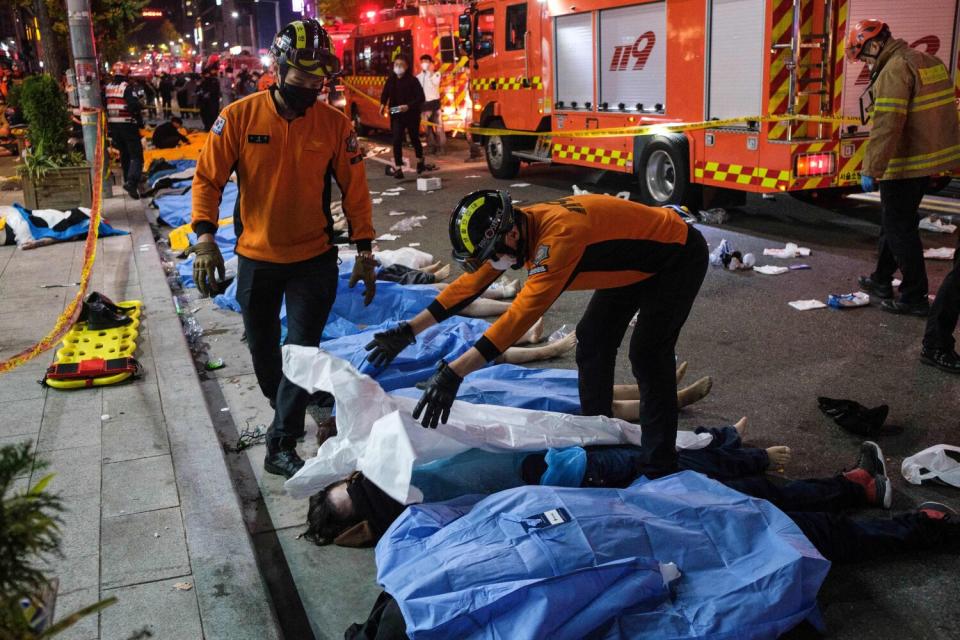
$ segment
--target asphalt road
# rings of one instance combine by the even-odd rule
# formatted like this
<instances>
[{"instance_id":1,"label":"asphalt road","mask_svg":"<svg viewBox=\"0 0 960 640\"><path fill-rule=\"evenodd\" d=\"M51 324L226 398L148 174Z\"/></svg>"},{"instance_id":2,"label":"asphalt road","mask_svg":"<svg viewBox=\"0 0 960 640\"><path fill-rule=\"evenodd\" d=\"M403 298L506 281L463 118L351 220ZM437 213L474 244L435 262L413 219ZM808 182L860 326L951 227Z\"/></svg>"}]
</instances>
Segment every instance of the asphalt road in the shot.
<instances>
[{"instance_id":1,"label":"asphalt road","mask_svg":"<svg viewBox=\"0 0 960 640\"><path fill-rule=\"evenodd\" d=\"M824 477L853 465L860 439L841 430L818 411L817 396L854 399L868 406L890 404L889 433L880 439L895 488L894 510L908 509L927 499L941 500L960 508L960 490L909 486L899 472L902 459L934 443L958 443L960 380L918 362L923 320L889 315L876 306L843 311L828 309L800 312L786 305L789 301L857 291L856 277L871 272L879 226L879 209L868 205L828 210L802 203L785 194L770 200L749 196L746 207L730 210L731 220L723 226L698 225L713 248L725 238L737 249L757 253L760 265L793 262L761 257L764 247L780 247L791 241L812 249L808 270L773 276L711 268L678 344L679 359L690 361L690 380L710 374L715 382L711 396L682 413L681 428L732 423L743 415L749 417L749 441L756 446L790 445L795 457L784 473L791 478ZM889 559L864 565L836 567L820 594L830 638L960 638L960 557L943 551ZM421 249L442 257L449 255L447 216L462 195L479 188L506 188L520 204L571 194L574 183L595 193L612 193L631 188L629 182L597 172L573 167L527 166L516 180L493 180L483 163L463 164L464 151L441 157L442 191L418 193L412 175L401 182L384 176L380 165L368 161L371 191L380 191L398 185L406 190L374 207L378 234L401 218L388 216L390 209L428 217L422 228L380 245L389 249L419 241ZM547 331L577 322L590 296L589 292L566 292L545 316ZM926 261L933 293L949 268L948 262ZM954 237L923 232L926 247L955 246ZM617 382L632 381L625 345L617 362ZM575 368L572 353L547 366ZM886 517L882 511L869 511L863 516ZM810 629L794 632L793 637L807 637Z\"/></svg>"}]
</instances>

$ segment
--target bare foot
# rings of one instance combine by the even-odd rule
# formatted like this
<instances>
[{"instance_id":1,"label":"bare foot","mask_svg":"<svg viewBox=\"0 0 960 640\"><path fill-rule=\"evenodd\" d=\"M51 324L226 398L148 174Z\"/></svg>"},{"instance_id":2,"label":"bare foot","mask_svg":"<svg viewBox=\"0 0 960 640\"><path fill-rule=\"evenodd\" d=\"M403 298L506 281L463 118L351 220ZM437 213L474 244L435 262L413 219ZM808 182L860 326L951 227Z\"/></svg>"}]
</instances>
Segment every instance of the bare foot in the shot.
<instances>
[{"instance_id":1,"label":"bare foot","mask_svg":"<svg viewBox=\"0 0 960 640\"><path fill-rule=\"evenodd\" d=\"M788 464L791 459L791 449L787 446L774 446L766 449L768 456L771 469L772 468L781 468Z\"/></svg>"},{"instance_id":2,"label":"bare foot","mask_svg":"<svg viewBox=\"0 0 960 640\"><path fill-rule=\"evenodd\" d=\"M435 281L438 282L445 280L450 275L451 269L451 265L447 264L436 270L433 274L435 277Z\"/></svg>"},{"instance_id":3,"label":"bare foot","mask_svg":"<svg viewBox=\"0 0 960 640\"><path fill-rule=\"evenodd\" d=\"M684 377L687 371L688 367L688 363L685 361L680 363L677 367L676 372L676 381L678 385Z\"/></svg>"},{"instance_id":4,"label":"bare foot","mask_svg":"<svg viewBox=\"0 0 960 640\"><path fill-rule=\"evenodd\" d=\"M542 316L527 332L516 344L537 344L542 340L543 334L544 321Z\"/></svg>"},{"instance_id":5,"label":"bare foot","mask_svg":"<svg viewBox=\"0 0 960 640\"><path fill-rule=\"evenodd\" d=\"M745 438L746 431L748 419L745 415L733 425L740 435L741 439Z\"/></svg>"},{"instance_id":6,"label":"bare foot","mask_svg":"<svg viewBox=\"0 0 960 640\"><path fill-rule=\"evenodd\" d=\"M547 347L551 348L551 357L557 357L567 352L576 347L577 343L576 331L570 333L558 340L548 343Z\"/></svg>"},{"instance_id":7,"label":"bare foot","mask_svg":"<svg viewBox=\"0 0 960 640\"><path fill-rule=\"evenodd\" d=\"M510 299L515 298L520 288L519 280L507 280L501 289L502 299Z\"/></svg>"},{"instance_id":8,"label":"bare foot","mask_svg":"<svg viewBox=\"0 0 960 640\"><path fill-rule=\"evenodd\" d=\"M700 379L688 386L678 391L678 403L679 407L685 407L701 400L708 395L712 388L712 378L708 376Z\"/></svg>"},{"instance_id":9,"label":"bare foot","mask_svg":"<svg viewBox=\"0 0 960 640\"><path fill-rule=\"evenodd\" d=\"M442 261L438 261L432 264L427 265L419 269L421 271L426 273L433 274L442 267Z\"/></svg>"}]
</instances>

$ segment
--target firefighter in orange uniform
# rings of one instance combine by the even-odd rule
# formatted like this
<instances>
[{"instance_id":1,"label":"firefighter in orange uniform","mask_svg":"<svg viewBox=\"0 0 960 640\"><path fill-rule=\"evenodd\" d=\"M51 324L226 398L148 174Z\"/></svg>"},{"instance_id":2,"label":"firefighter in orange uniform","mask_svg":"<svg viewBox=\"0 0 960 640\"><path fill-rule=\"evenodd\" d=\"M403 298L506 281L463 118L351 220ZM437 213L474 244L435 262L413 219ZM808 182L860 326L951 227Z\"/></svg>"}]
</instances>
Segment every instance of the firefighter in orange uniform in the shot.
<instances>
[{"instance_id":1,"label":"firefighter in orange uniform","mask_svg":"<svg viewBox=\"0 0 960 640\"><path fill-rule=\"evenodd\" d=\"M861 183L864 191L881 191L882 224L877 265L873 273L859 278L860 289L882 300L881 309L893 313L925 317L929 314L928 284L918 226L918 209L931 177L960 166L960 132L954 90L949 71L939 59L910 47L904 40L893 38L887 24L876 18L856 23L848 36L847 53L849 61L865 61L872 70L870 92L873 101L872 126L863 164ZM899 299L894 299L892 278L898 266L902 274Z\"/></svg>"},{"instance_id":2,"label":"firefighter in orange uniform","mask_svg":"<svg viewBox=\"0 0 960 640\"><path fill-rule=\"evenodd\" d=\"M336 294L338 278L337 250L332 244L331 185L334 178L341 189L343 207L358 254L349 286L364 280L366 305L375 297L375 261L370 251L373 237L372 209L362 156L350 122L342 113L316 100L326 79L340 71L327 33L315 19L293 21L278 34L271 51L277 63L279 84L264 92L254 93L227 106L215 122L199 158L193 183L192 226L199 240L189 251L195 253L194 278L202 295L215 293L225 265L215 240L222 189L235 170L240 194L234 216L238 253L237 294L253 364L261 390L275 408L275 416L267 436L266 471L290 478L304 463L295 450L298 438L304 434L305 413L311 396L282 375L280 310L285 298L287 313L287 344L317 346Z\"/></svg>"},{"instance_id":3,"label":"firefighter in orange uniform","mask_svg":"<svg viewBox=\"0 0 960 640\"><path fill-rule=\"evenodd\" d=\"M674 347L704 278L708 262L708 248L703 236L673 209L650 207L609 196L585 195L514 208L507 193L485 189L466 196L452 213L449 226L454 258L467 270L411 321L376 335L366 347L373 366L385 366L425 329L459 312L491 285L508 268L526 267L529 278L512 304L471 349L450 364L442 359L415 411L415 418L425 411L422 424L430 428L445 422L463 377L497 357L526 332L566 289L595 291L576 330L581 407L583 415L612 415L612 395L616 355L632 317L638 314L628 353L642 398L642 474L655 477L676 471L677 457L675 447L678 415Z\"/></svg>"}]
</instances>

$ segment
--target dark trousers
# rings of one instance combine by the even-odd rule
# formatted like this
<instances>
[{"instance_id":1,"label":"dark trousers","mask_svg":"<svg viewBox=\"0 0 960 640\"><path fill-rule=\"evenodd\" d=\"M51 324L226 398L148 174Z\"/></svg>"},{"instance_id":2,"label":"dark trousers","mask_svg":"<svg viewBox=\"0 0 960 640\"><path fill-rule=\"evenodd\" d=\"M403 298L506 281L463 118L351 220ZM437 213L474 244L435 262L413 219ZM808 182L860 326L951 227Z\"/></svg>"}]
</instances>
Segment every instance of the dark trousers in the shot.
<instances>
[{"instance_id":1,"label":"dark trousers","mask_svg":"<svg viewBox=\"0 0 960 640\"><path fill-rule=\"evenodd\" d=\"M403 161L402 148L405 134L407 135L415 153L416 158L420 161L423 157L423 150L420 138L419 129L419 113L413 115L408 113L400 115L390 115L393 150L395 164L398 169L402 167Z\"/></svg>"},{"instance_id":2,"label":"dark trousers","mask_svg":"<svg viewBox=\"0 0 960 640\"><path fill-rule=\"evenodd\" d=\"M242 256L238 257L237 293L255 373L262 392L275 406L275 415L268 437L268 452L295 448L297 439L303 435L306 408L311 396L306 391L288 380L282 373L280 310L285 296L287 325L286 344L317 347L337 291L338 273L336 249L331 249L318 257L297 263L281 264L251 260Z\"/></svg>"},{"instance_id":3,"label":"dark trousers","mask_svg":"<svg viewBox=\"0 0 960 640\"><path fill-rule=\"evenodd\" d=\"M641 473L651 478L674 472L677 468L676 436L678 416L675 345L705 276L708 263L707 243L695 227L690 227L687 243L671 267L644 281L624 287L595 291L576 330L578 342L576 356L579 373L579 391L582 414L611 416L616 355L632 317L637 313L637 321L630 341L629 356L641 397L640 419L645 460Z\"/></svg>"},{"instance_id":4,"label":"dark trousers","mask_svg":"<svg viewBox=\"0 0 960 640\"><path fill-rule=\"evenodd\" d=\"M135 187L139 185L142 175L144 160L139 128L136 124L128 124L118 123L110 125L109 130L112 144L120 153L120 161L125 185Z\"/></svg>"},{"instance_id":5,"label":"dark trousers","mask_svg":"<svg viewBox=\"0 0 960 640\"><path fill-rule=\"evenodd\" d=\"M161 103L163 111L163 118L168 121L171 116L172 112L172 95L165 95L161 94Z\"/></svg>"},{"instance_id":6,"label":"dark trousers","mask_svg":"<svg viewBox=\"0 0 960 640\"><path fill-rule=\"evenodd\" d=\"M928 292L928 284L918 227L919 221L918 210L929 181L928 177L880 181L881 209L881 233L879 241L877 266L871 278L878 283L890 283L897 268L902 272L902 283L899 289L901 302L916 303L926 300Z\"/></svg>"},{"instance_id":7,"label":"dark trousers","mask_svg":"<svg viewBox=\"0 0 960 640\"><path fill-rule=\"evenodd\" d=\"M697 433L709 432L714 438L708 446L700 449L682 450L678 452L678 469L695 471L719 481L733 480L764 473L769 466L769 457L764 449L743 446L738 432L733 426L719 428L696 428ZM628 445L587 446L587 464L582 487L627 487L643 474L645 460L642 448ZM538 483L544 469L540 469L534 481Z\"/></svg>"},{"instance_id":8,"label":"dark trousers","mask_svg":"<svg viewBox=\"0 0 960 640\"><path fill-rule=\"evenodd\" d=\"M209 104L205 102L200 104L200 115L204 130L209 131L217 119L219 112L219 103L211 103Z\"/></svg>"},{"instance_id":9,"label":"dark trousers","mask_svg":"<svg viewBox=\"0 0 960 640\"><path fill-rule=\"evenodd\" d=\"M955 346L954 334L960 317L960 238L958 238L958 246L954 259L954 265L943 281L938 291L928 319L923 342L924 346L929 349L937 349L952 350Z\"/></svg>"}]
</instances>

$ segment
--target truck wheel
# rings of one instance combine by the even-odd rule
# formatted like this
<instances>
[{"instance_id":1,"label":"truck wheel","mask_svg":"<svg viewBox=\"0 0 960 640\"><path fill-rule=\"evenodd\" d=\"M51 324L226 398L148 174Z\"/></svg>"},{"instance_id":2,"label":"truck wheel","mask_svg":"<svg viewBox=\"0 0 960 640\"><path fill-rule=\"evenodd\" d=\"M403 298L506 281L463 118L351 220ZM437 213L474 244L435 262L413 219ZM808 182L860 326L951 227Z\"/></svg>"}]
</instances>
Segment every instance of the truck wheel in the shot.
<instances>
[{"instance_id":1,"label":"truck wheel","mask_svg":"<svg viewBox=\"0 0 960 640\"><path fill-rule=\"evenodd\" d=\"M355 132L359 136L366 136L369 134L369 130L361 121L358 107L354 103L351 107L351 118Z\"/></svg>"},{"instance_id":2,"label":"truck wheel","mask_svg":"<svg viewBox=\"0 0 960 640\"><path fill-rule=\"evenodd\" d=\"M695 198L695 185L690 184L686 152L675 139L660 137L649 142L644 149L638 168L638 176L644 203L654 206L662 206L670 204L680 205L687 204Z\"/></svg>"},{"instance_id":3,"label":"truck wheel","mask_svg":"<svg viewBox=\"0 0 960 640\"><path fill-rule=\"evenodd\" d=\"M486 159L490 173L495 177L501 179L512 179L518 175L520 167L520 160L513 155L516 140L514 136L488 136L484 143ZM489 124L493 128L504 127L502 122L496 121Z\"/></svg>"}]
</instances>

